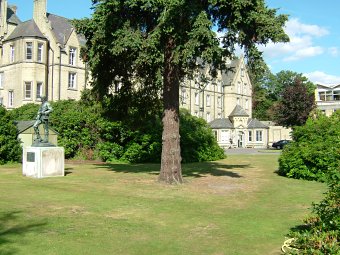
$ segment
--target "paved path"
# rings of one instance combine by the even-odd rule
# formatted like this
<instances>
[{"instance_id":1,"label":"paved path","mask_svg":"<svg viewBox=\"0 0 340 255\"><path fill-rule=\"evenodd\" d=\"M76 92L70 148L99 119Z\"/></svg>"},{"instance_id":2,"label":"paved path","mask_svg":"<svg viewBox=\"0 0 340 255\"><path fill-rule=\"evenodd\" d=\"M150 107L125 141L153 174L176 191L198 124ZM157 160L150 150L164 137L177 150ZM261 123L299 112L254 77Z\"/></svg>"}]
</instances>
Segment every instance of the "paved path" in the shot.
<instances>
[{"instance_id":1,"label":"paved path","mask_svg":"<svg viewBox=\"0 0 340 255\"><path fill-rule=\"evenodd\" d=\"M249 148L236 148L232 149L226 149L225 151L226 155L235 154L269 154L278 154L282 151L281 150L271 149L265 149L257 148L259 149Z\"/></svg>"}]
</instances>

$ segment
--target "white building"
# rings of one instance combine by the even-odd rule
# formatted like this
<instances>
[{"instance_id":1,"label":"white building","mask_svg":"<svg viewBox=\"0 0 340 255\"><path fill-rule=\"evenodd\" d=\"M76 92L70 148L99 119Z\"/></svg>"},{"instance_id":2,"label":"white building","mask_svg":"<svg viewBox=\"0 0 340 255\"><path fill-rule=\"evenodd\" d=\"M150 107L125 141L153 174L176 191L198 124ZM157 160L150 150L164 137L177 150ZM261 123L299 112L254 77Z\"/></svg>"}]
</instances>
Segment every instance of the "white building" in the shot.
<instances>
[{"instance_id":1,"label":"white building","mask_svg":"<svg viewBox=\"0 0 340 255\"><path fill-rule=\"evenodd\" d=\"M340 84L334 85L327 85L317 84L317 87L315 91L315 100L318 108L328 116L329 116L335 111L340 109Z\"/></svg>"}]
</instances>

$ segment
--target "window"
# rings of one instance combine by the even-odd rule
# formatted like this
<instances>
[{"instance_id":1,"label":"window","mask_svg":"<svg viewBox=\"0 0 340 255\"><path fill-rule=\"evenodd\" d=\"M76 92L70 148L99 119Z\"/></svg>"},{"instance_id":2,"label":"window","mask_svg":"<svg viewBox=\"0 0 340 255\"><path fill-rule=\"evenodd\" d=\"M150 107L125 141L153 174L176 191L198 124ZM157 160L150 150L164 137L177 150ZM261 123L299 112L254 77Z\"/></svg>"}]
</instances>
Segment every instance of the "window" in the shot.
<instances>
[{"instance_id":1,"label":"window","mask_svg":"<svg viewBox=\"0 0 340 255\"><path fill-rule=\"evenodd\" d=\"M262 141L262 131L261 130L257 130L256 133L256 141Z\"/></svg>"},{"instance_id":2,"label":"window","mask_svg":"<svg viewBox=\"0 0 340 255\"><path fill-rule=\"evenodd\" d=\"M69 54L69 64L71 65L75 65L76 63L76 48L70 47Z\"/></svg>"},{"instance_id":3,"label":"window","mask_svg":"<svg viewBox=\"0 0 340 255\"><path fill-rule=\"evenodd\" d=\"M42 97L43 91L43 83L41 82L37 82L36 93L36 97L37 99Z\"/></svg>"},{"instance_id":4,"label":"window","mask_svg":"<svg viewBox=\"0 0 340 255\"><path fill-rule=\"evenodd\" d=\"M222 103L221 98L219 95L217 98L217 107L221 108L222 107Z\"/></svg>"},{"instance_id":5,"label":"window","mask_svg":"<svg viewBox=\"0 0 340 255\"><path fill-rule=\"evenodd\" d=\"M24 85L24 99L31 99L32 93L32 82L25 82Z\"/></svg>"},{"instance_id":6,"label":"window","mask_svg":"<svg viewBox=\"0 0 340 255\"><path fill-rule=\"evenodd\" d=\"M0 89L4 88L3 87L4 72L3 74L3 72L0 72Z\"/></svg>"},{"instance_id":7,"label":"window","mask_svg":"<svg viewBox=\"0 0 340 255\"><path fill-rule=\"evenodd\" d=\"M26 42L26 60L32 60L33 54L32 56L33 47L33 43L31 42Z\"/></svg>"},{"instance_id":8,"label":"window","mask_svg":"<svg viewBox=\"0 0 340 255\"><path fill-rule=\"evenodd\" d=\"M195 93L195 105L199 105L199 93Z\"/></svg>"},{"instance_id":9,"label":"window","mask_svg":"<svg viewBox=\"0 0 340 255\"><path fill-rule=\"evenodd\" d=\"M237 87L237 93L240 94L241 94L241 82L238 82Z\"/></svg>"},{"instance_id":10,"label":"window","mask_svg":"<svg viewBox=\"0 0 340 255\"><path fill-rule=\"evenodd\" d=\"M43 43L38 43L37 56L37 60L38 62L42 62L43 60Z\"/></svg>"},{"instance_id":11,"label":"window","mask_svg":"<svg viewBox=\"0 0 340 255\"><path fill-rule=\"evenodd\" d=\"M8 107L13 107L14 105L14 91L9 91L8 94Z\"/></svg>"},{"instance_id":12,"label":"window","mask_svg":"<svg viewBox=\"0 0 340 255\"><path fill-rule=\"evenodd\" d=\"M217 116L218 119L221 119L221 113L218 113Z\"/></svg>"},{"instance_id":13,"label":"window","mask_svg":"<svg viewBox=\"0 0 340 255\"><path fill-rule=\"evenodd\" d=\"M15 59L15 49L14 45L10 45L10 62L13 63Z\"/></svg>"},{"instance_id":14,"label":"window","mask_svg":"<svg viewBox=\"0 0 340 255\"><path fill-rule=\"evenodd\" d=\"M221 142L228 142L229 140L229 132L226 130L222 130L221 133Z\"/></svg>"},{"instance_id":15,"label":"window","mask_svg":"<svg viewBox=\"0 0 340 255\"><path fill-rule=\"evenodd\" d=\"M237 98L237 104L240 105L240 98Z\"/></svg>"},{"instance_id":16,"label":"window","mask_svg":"<svg viewBox=\"0 0 340 255\"><path fill-rule=\"evenodd\" d=\"M245 101L245 109L248 110L249 108L249 102L247 98Z\"/></svg>"},{"instance_id":17,"label":"window","mask_svg":"<svg viewBox=\"0 0 340 255\"><path fill-rule=\"evenodd\" d=\"M252 140L252 131L248 131L248 141L251 142Z\"/></svg>"},{"instance_id":18,"label":"window","mask_svg":"<svg viewBox=\"0 0 340 255\"><path fill-rule=\"evenodd\" d=\"M211 121L211 116L210 112L207 112L206 117L206 121L209 122Z\"/></svg>"},{"instance_id":19,"label":"window","mask_svg":"<svg viewBox=\"0 0 340 255\"><path fill-rule=\"evenodd\" d=\"M195 111L194 114L194 116L198 117L199 115L198 116L198 111Z\"/></svg>"},{"instance_id":20,"label":"window","mask_svg":"<svg viewBox=\"0 0 340 255\"><path fill-rule=\"evenodd\" d=\"M241 77L245 76L244 75L244 68L242 66L241 71Z\"/></svg>"},{"instance_id":21,"label":"window","mask_svg":"<svg viewBox=\"0 0 340 255\"><path fill-rule=\"evenodd\" d=\"M211 106L211 99L210 95L207 95L206 98L206 104L207 106Z\"/></svg>"},{"instance_id":22,"label":"window","mask_svg":"<svg viewBox=\"0 0 340 255\"><path fill-rule=\"evenodd\" d=\"M72 89L76 89L76 73L69 72L71 73L69 73L68 88Z\"/></svg>"}]
</instances>

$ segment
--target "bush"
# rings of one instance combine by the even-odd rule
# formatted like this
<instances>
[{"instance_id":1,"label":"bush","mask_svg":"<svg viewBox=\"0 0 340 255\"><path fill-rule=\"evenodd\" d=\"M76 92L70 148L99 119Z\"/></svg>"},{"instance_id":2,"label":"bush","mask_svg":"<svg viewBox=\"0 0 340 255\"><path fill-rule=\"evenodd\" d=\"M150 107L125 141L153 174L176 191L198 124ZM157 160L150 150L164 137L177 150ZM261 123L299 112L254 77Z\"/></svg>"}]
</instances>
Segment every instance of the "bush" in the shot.
<instances>
[{"instance_id":1,"label":"bush","mask_svg":"<svg viewBox=\"0 0 340 255\"><path fill-rule=\"evenodd\" d=\"M180 126L181 146L181 150L182 162L194 162L211 161L220 159L225 158L223 149L219 147L211 129L208 125L205 120L201 119L191 115L187 110L182 109L180 115Z\"/></svg>"},{"instance_id":2,"label":"bush","mask_svg":"<svg viewBox=\"0 0 340 255\"><path fill-rule=\"evenodd\" d=\"M340 170L335 168L330 173L327 180L329 189L324 198L319 204L313 204L313 211L315 215L305 220L305 225L301 228L295 229L290 233L290 237L294 238L294 241L291 246L296 250L292 250L289 254L340 254Z\"/></svg>"},{"instance_id":3,"label":"bush","mask_svg":"<svg viewBox=\"0 0 340 255\"><path fill-rule=\"evenodd\" d=\"M3 108L0 104L0 164L4 164L8 162L16 162L20 161L22 153L22 151L19 140L17 138L17 129L13 121L8 113L5 108Z\"/></svg>"},{"instance_id":4,"label":"bush","mask_svg":"<svg viewBox=\"0 0 340 255\"><path fill-rule=\"evenodd\" d=\"M328 177L330 170L336 168L340 168L340 111L336 111L331 117L327 117L322 114L318 114L315 118L310 118L304 126L296 127L293 132L293 138L294 142L285 147L279 159L279 174L289 177L310 180L326 181Z\"/></svg>"}]
</instances>

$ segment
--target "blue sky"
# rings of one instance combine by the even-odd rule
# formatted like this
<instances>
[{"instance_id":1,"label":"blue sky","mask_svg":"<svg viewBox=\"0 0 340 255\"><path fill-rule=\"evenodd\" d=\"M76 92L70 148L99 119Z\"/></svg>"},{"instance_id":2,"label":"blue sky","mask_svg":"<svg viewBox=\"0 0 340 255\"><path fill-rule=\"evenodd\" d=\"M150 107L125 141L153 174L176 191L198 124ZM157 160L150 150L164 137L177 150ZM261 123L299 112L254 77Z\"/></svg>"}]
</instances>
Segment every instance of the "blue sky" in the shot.
<instances>
[{"instance_id":1,"label":"blue sky","mask_svg":"<svg viewBox=\"0 0 340 255\"><path fill-rule=\"evenodd\" d=\"M265 47L260 47L264 52L265 61L274 73L284 70L288 70L303 74L309 78L313 82L325 84L340 84L340 18L338 17L340 8L340 0L266 0L267 5L271 8L279 8L279 13L289 14L289 19L285 29L291 40L290 43L282 44L269 44ZM47 5L48 12L69 18L75 18L90 17L91 13L91 0L47 0ZM17 13L20 19L24 21L32 18L33 0L8 0L9 4L13 4L17 5L18 9Z\"/></svg>"}]
</instances>

